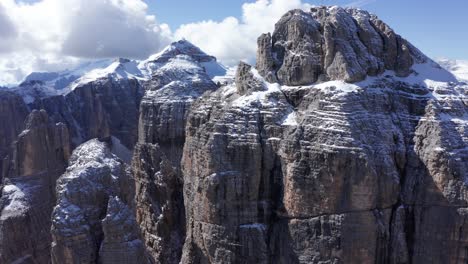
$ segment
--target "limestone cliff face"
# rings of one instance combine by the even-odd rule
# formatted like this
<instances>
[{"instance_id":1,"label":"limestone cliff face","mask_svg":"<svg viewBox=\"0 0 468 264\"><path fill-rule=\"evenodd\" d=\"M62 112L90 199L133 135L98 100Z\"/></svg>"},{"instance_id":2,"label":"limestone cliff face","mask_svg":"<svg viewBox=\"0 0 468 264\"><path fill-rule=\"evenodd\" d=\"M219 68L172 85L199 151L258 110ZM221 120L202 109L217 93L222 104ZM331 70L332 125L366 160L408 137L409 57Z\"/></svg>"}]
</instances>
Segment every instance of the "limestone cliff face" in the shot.
<instances>
[{"instance_id":1,"label":"limestone cliff face","mask_svg":"<svg viewBox=\"0 0 468 264\"><path fill-rule=\"evenodd\" d=\"M101 78L90 82L81 84L76 87L70 92L64 96L60 95L41 98L37 98L34 102L30 104L32 109L45 109L56 122L62 122L69 127L72 141L75 147L90 139L97 138L105 138L113 136L119 139L127 148L132 149L137 140L137 134L139 110L139 106L143 91L139 82L135 79L117 80L110 78Z\"/></svg>"},{"instance_id":2,"label":"limestone cliff face","mask_svg":"<svg viewBox=\"0 0 468 264\"><path fill-rule=\"evenodd\" d=\"M104 79L78 87L66 97L67 104L75 107L72 110L73 115L84 131L84 139L114 136L118 138L127 148L131 149L135 144L137 140L138 109L143 92L142 88L139 82L133 79L117 81L109 79Z\"/></svg>"},{"instance_id":3,"label":"limestone cliff face","mask_svg":"<svg viewBox=\"0 0 468 264\"><path fill-rule=\"evenodd\" d=\"M25 129L19 136L17 140L13 145L13 154L9 166L9 172L3 183L1 203L0 232L0 263L12 263L16 261L20 263L47 263L49 259L51 237L50 232L51 221L50 217L55 201L55 181L65 169L67 160L70 154L70 144L67 128L62 124L51 123L45 111L34 111L26 118Z\"/></svg>"},{"instance_id":4,"label":"limestone cliff face","mask_svg":"<svg viewBox=\"0 0 468 264\"><path fill-rule=\"evenodd\" d=\"M359 9L345 9L338 7L316 7L309 11L293 10L284 15L276 25L273 34L264 34L258 39L257 66L260 73L269 81L277 81L286 85L304 85L311 84L317 81L342 80L349 82L361 81L369 75L374 76L382 73L386 70L393 70L399 76L408 76L411 72L411 67L415 62L420 63L424 61L424 57L420 52L404 39L395 33L390 27L373 15Z\"/></svg>"},{"instance_id":5,"label":"limestone cliff face","mask_svg":"<svg viewBox=\"0 0 468 264\"><path fill-rule=\"evenodd\" d=\"M185 232L185 224L183 194L183 177L180 170L180 162L185 141L185 124L192 102L206 92L215 90L217 86L212 82L202 63L215 62L213 58L207 55L191 44L185 41L180 41L173 44L150 63L158 63L158 69L154 72L151 80L144 85L146 91L140 106L139 133L139 139L134 151L133 168L135 172L136 188L137 221L139 222L146 244L156 263L178 263L181 255Z\"/></svg>"},{"instance_id":6,"label":"limestone cliff face","mask_svg":"<svg viewBox=\"0 0 468 264\"><path fill-rule=\"evenodd\" d=\"M4 176L8 173L8 164L10 158L6 156L10 153L11 145L24 128L24 121L29 112L27 106L23 101L21 97L3 88L0 92L0 120L3 122L0 122L0 160L1 158L0 167L0 178Z\"/></svg>"},{"instance_id":7,"label":"limestone cliff face","mask_svg":"<svg viewBox=\"0 0 468 264\"><path fill-rule=\"evenodd\" d=\"M328 82L312 86L293 87L267 83L259 77L248 83L263 83L267 90L256 89L244 95L234 86L228 86L197 101L192 108L187 125L187 135L182 162L187 226L187 236L181 263L435 263L439 262L458 263L465 261L466 255L457 251L465 247L464 218L467 154L466 85L447 82L444 86L432 86L432 82L402 81L395 74L370 79L362 83ZM425 71L447 74L436 65L426 64L420 68L416 67L414 77L425 81ZM250 76L258 76L253 68ZM436 237L448 237L443 242ZM445 249L444 243L451 245Z\"/></svg>"},{"instance_id":8,"label":"limestone cliff face","mask_svg":"<svg viewBox=\"0 0 468 264\"><path fill-rule=\"evenodd\" d=\"M116 81L110 78L103 78L82 86L77 87L65 96L59 95L48 96L42 91L46 88L43 83L38 82L23 84L20 88L1 92L3 115L1 120L5 126L0 128L1 140L0 153L2 160L3 187L1 221L0 262L10 263L16 261L27 263L32 260L36 263L51 263L51 214L55 204L55 188L57 179L65 170L71 151L86 140L92 138L108 139L112 141L112 150L123 155L128 163L131 158L131 150L136 142L137 130L138 107L142 92L140 83L135 80L122 80ZM133 201L133 190L130 186L126 190L128 196L126 201ZM110 247L106 248L107 253L120 245L109 243ZM140 245L135 254L141 255L139 250L144 249ZM91 244L89 250L96 250L96 246ZM134 210L129 210L128 215L134 215ZM128 256L119 255L125 260ZM127 240L121 243L133 243ZM134 229L139 230L135 224ZM114 257L119 257L117 252Z\"/></svg>"},{"instance_id":9,"label":"limestone cliff face","mask_svg":"<svg viewBox=\"0 0 468 264\"><path fill-rule=\"evenodd\" d=\"M135 220L133 207L133 180L126 165L112 153L106 144L95 139L79 146L73 153L66 172L59 178L57 186L57 204L53 210L51 231L53 239L52 244L52 263L147 263L144 245L140 237L138 227Z\"/></svg>"},{"instance_id":10,"label":"limestone cliff face","mask_svg":"<svg viewBox=\"0 0 468 264\"><path fill-rule=\"evenodd\" d=\"M465 220L467 165L467 86L424 56L375 17L359 10L322 7L306 12L298 10L291 11L278 22L273 37L264 34L259 40L258 71L241 63L236 78L236 83L203 97L193 104L187 123L187 133L182 162L187 228L182 263L460 263L467 259L464 249L467 245Z\"/></svg>"},{"instance_id":11,"label":"limestone cliff face","mask_svg":"<svg viewBox=\"0 0 468 264\"><path fill-rule=\"evenodd\" d=\"M41 82L29 83L12 92L0 91L0 123L0 156L3 160L0 208L0 263L258 263L389 263L467 263L468 237L466 219L468 212L468 86L425 56L375 16L361 10L335 7L315 7L308 11L292 10L280 19L272 34L264 34L258 40L257 67L240 62L235 76L223 76L224 86L214 84L213 77L227 72L216 60L185 40L174 43L161 52L139 63L120 59L96 78L82 77L65 96L53 93Z\"/></svg>"}]
</instances>

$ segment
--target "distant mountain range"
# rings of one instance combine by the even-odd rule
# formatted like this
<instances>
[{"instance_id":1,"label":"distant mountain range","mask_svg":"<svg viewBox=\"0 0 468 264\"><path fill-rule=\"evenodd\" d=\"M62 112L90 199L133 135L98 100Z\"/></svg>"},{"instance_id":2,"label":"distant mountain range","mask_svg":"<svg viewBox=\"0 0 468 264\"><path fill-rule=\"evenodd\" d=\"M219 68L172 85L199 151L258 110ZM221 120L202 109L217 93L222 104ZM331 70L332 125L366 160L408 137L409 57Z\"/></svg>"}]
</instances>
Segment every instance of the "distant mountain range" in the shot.
<instances>
[{"instance_id":1,"label":"distant mountain range","mask_svg":"<svg viewBox=\"0 0 468 264\"><path fill-rule=\"evenodd\" d=\"M468 61L462 60L461 60L440 59L436 61L443 67L452 73L461 81L468 81Z\"/></svg>"}]
</instances>

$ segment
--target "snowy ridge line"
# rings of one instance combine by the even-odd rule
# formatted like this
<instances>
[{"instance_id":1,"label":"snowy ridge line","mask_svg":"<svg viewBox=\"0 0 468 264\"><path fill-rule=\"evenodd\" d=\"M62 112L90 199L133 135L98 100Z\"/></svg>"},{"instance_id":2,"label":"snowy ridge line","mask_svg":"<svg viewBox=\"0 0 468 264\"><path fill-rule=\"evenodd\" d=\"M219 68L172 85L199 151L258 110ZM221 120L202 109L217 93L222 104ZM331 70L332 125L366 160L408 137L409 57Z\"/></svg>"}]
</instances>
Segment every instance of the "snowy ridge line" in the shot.
<instances>
[{"instance_id":1,"label":"snowy ridge line","mask_svg":"<svg viewBox=\"0 0 468 264\"><path fill-rule=\"evenodd\" d=\"M194 45L185 40L172 43L162 51L156 54L152 55L147 59L142 61L120 58L113 60L107 59L84 63L75 68L58 72L34 72L27 76L21 85L15 88L11 88L13 92L17 93L22 96L26 104L30 104L39 99L60 95L65 95L79 87L86 85L90 83L111 81L122 82L128 80L134 80L138 82L142 82L150 80L155 72L159 70L165 71L169 74L177 70L181 73L190 68L189 64L208 75L212 81L222 84L232 83L235 71L235 67L230 69L218 63L215 57L208 55ZM193 70L185 73L185 77L190 77Z\"/></svg>"}]
</instances>

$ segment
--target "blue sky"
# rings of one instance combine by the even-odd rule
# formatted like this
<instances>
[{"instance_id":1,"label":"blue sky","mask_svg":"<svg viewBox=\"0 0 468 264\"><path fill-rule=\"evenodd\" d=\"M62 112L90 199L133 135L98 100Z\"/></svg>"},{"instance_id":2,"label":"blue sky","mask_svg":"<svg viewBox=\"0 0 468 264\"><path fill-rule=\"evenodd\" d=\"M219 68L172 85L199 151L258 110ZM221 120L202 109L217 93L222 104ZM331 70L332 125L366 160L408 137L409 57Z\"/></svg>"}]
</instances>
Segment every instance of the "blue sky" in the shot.
<instances>
[{"instance_id":1,"label":"blue sky","mask_svg":"<svg viewBox=\"0 0 468 264\"><path fill-rule=\"evenodd\" d=\"M317 1L302 1L311 4L321 4L344 5L352 3L359 5L364 9L368 10L377 15L398 33L407 39L431 57L446 57L454 59L468 59L468 0L447 0L443 1L427 0L364 0L360 1L330 0ZM254 1L238 0L145 0L150 8L149 13L155 14L159 22L169 24L173 30L183 24L205 20L213 20L218 21L228 16L241 17L242 13L242 4Z\"/></svg>"}]
</instances>

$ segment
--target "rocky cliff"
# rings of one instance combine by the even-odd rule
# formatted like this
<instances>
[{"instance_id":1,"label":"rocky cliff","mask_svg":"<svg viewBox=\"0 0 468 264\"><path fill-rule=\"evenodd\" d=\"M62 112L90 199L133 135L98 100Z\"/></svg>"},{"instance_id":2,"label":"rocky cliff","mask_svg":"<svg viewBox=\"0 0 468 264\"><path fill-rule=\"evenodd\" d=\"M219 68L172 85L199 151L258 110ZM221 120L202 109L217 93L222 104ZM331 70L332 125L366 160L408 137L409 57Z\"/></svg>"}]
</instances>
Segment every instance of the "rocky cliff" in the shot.
<instances>
[{"instance_id":1,"label":"rocky cliff","mask_svg":"<svg viewBox=\"0 0 468 264\"><path fill-rule=\"evenodd\" d=\"M293 10L284 15L276 25L274 34L263 34L258 40L259 47L257 57L257 67L260 73L266 77L268 81L277 81L286 85L303 85L313 83L317 81L342 80L349 82L361 81L369 75L373 76L381 74L386 70L393 70L397 76L408 76L411 72L411 67L414 62L421 63L426 59L420 52L404 39L395 33L390 27L373 15L358 9L345 9L337 7L315 7L309 11Z\"/></svg>"},{"instance_id":2,"label":"rocky cliff","mask_svg":"<svg viewBox=\"0 0 468 264\"><path fill-rule=\"evenodd\" d=\"M3 180L1 203L0 230L0 263L47 263L49 259L51 238L50 230L51 220L50 216L55 202L55 182L65 169L70 152L69 137L67 128L64 124L51 122L46 112L34 110L30 113L25 122L25 128L14 143L7 176Z\"/></svg>"},{"instance_id":3,"label":"rocky cliff","mask_svg":"<svg viewBox=\"0 0 468 264\"><path fill-rule=\"evenodd\" d=\"M10 148L12 143L22 131L24 127L24 121L29 112L27 106L22 99L22 97L6 89L0 89L0 120L3 120L0 123L0 157L1 161L0 166L1 169L0 174L2 177L7 174L7 170L9 161L9 157L7 157L10 152Z\"/></svg>"},{"instance_id":4,"label":"rocky cliff","mask_svg":"<svg viewBox=\"0 0 468 264\"><path fill-rule=\"evenodd\" d=\"M65 94L52 89L40 81L31 81L23 83L20 87L1 91L2 119L0 153L3 182L2 205L0 239L0 262L4 263L51 263L51 217L52 209L56 205L55 194L56 181L65 170L72 149L89 139L94 138L106 139L112 142L112 150L123 157L128 163L131 158L131 150L136 142L137 134L138 108L142 93L140 82L134 79L117 79L112 76L102 76L102 77L78 84ZM133 201L133 189L128 186L127 191L127 201ZM127 213L133 215L134 210ZM135 224L134 229L139 230ZM107 224L112 226L112 221Z\"/></svg>"},{"instance_id":5,"label":"rocky cliff","mask_svg":"<svg viewBox=\"0 0 468 264\"><path fill-rule=\"evenodd\" d=\"M288 13L277 23L273 34L260 36L257 64L258 71L244 64L239 66L235 84L225 87L198 100L193 106L188 119L186 139L182 162L187 228L182 263L464 263L468 257L464 251L467 246L464 220L466 203L465 199L468 157L467 147L467 86L423 55L374 16L361 10L321 7L310 11L294 10Z\"/></svg>"},{"instance_id":6,"label":"rocky cliff","mask_svg":"<svg viewBox=\"0 0 468 264\"><path fill-rule=\"evenodd\" d=\"M210 77L212 67L207 69L204 65L208 63L215 64L215 59L207 55L187 41L180 41L175 43L149 62L158 66L157 70L153 73L151 81L145 83L145 93L140 106L139 133L138 143L134 150L133 167L135 172L136 188L137 219L139 223L149 250L157 263L178 263L181 255L183 242L185 237L185 223L183 193L183 176L180 169L180 163L185 141L185 125L192 102L207 92L216 90L217 87Z\"/></svg>"},{"instance_id":7,"label":"rocky cliff","mask_svg":"<svg viewBox=\"0 0 468 264\"><path fill-rule=\"evenodd\" d=\"M240 62L235 76L222 77L223 85L217 82L216 76L226 75L226 70L215 59L187 41L181 40L141 62L121 59L69 79L70 73L39 75L43 80L30 79L18 88L0 91L0 137L0 158L4 159L2 166L2 195L0 201L0 263L379 263L464 263L468 261L468 230L465 218L468 214L468 85L432 61L375 16L359 9L332 7L315 7L310 10L291 10L279 20L273 32L259 36L256 67ZM66 77L70 84L56 91L57 80Z\"/></svg>"},{"instance_id":8,"label":"rocky cliff","mask_svg":"<svg viewBox=\"0 0 468 264\"><path fill-rule=\"evenodd\" d=\"M144 245L141 239L137 224L135 220L133 204L133 195L134 183L128 167L118 157L111 153L110 146L97 140L92 140L80 145L73 153L66 171L57 181L57 202L52 214L52 263L147 263Z\"/></svg>"}]
</instances>

